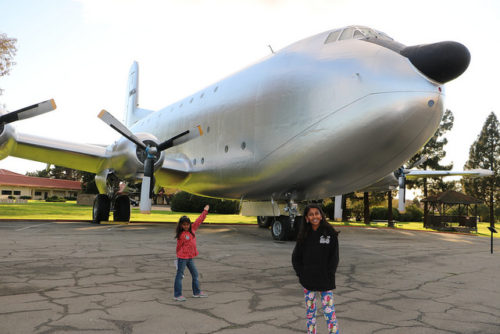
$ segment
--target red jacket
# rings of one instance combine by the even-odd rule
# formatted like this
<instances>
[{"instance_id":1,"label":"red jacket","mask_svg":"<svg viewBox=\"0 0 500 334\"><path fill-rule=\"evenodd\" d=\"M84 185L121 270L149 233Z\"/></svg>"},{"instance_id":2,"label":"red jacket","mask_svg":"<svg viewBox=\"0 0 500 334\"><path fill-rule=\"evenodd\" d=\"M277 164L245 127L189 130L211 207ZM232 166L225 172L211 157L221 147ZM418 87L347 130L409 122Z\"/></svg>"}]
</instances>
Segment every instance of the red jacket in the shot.
<instances>
[{"instance_id":1,"label":"red jacket","mask_svg":"<svg viewBox=\"0 0 500 334\"><path fill-rule=\"evenodd\" d=\"M208 213L207 211L203 211L201 214L192 225L191 228L192 234L188 231L183 231L180 235L177 241L176 253L178 258L184 259L188 259L196 257L199 254L197 250L196 243L196 237L193 235L198 228L205 219Z\"/></svg>"}]
</instances>

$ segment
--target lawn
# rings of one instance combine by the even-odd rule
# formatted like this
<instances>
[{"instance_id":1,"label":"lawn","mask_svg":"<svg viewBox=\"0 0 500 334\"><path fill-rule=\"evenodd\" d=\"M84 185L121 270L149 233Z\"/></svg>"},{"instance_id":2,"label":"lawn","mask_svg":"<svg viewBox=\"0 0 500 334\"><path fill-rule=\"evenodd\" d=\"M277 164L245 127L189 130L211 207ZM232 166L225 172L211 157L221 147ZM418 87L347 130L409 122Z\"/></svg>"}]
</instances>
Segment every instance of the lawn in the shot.
<instances>
[{"instance_id":1,"label":"lawn","mask_svg":"<svg viewBox=\"0 0 500 334\"><path fill-rule=\"evenodd\" d=\"M399 229L413 230L428 231L432 231L434 230L424 228L422 222L398 222L394 225ZM488 228L491 224L484 222L478 222L478 233L471 233L472 235L487 236L489 237L491 234ZM335 226L348 226L367 227L363 222L333 222L332 225ZM387 222L371 222L368 227L382 228L387 228ZM493 237L500 238L500 233L496 233ZM498 226L496 229L499 230Z\"/></svg>"},{"instance_id":2,"label":"lawn","mask_svg":"<svg viewBox=\"0 0 500 334\"><path fill-rule=\"evenodd\" d=\"M90 221L92 218L92 206L77 205L75 201L70 201L63 203L53 203L41 201L30 201L26 204L4 203L0 203L0 219L24 219L28 220L32 219L63 220L79 220ZM169 222L176 223L182 215L187 215L193 222L197 217L198 213L190 213L174 212L162 210L152 210L152 214L141 214L138 208L132 208L131 213L131 222ZM209 214L204 222L208 223L223 224L225 223L236 224L256 224L256 218L238 215L218 214ZM396 228L401 229L431 231L423 228L422 222L396 222ZM477 235L484 236L491 236L488 229L489 223L478 223L478 231ZM351 226L366 227L365 223L359 222L333 222L332 225L337 226ZM374 228L387 227L387 222L373 222L368 226ZM497 238L500 238L500 233L493 235Z\"/></svg>"},{"instance_id":3,"label":"lawn","mask_svg":"<svg viewBox=\"0 0 500 334\"><path fill-rule=\"evenodd\" d=\"M0 203L0 219L28 219L67 220L92 220L92 206L77 205L75 201L70 201L63 203L55 203L40 201L30 201L26 204L4 203ZM187 215L193 222L199 215L195 213L172 212L161 210L152 210L152 214L141 214L138 208L132 208L131 213L131 222L177 222L182 215ZM238 215L209 214L204 222L209 223L229 223L252 224L256 223L256 217L246 217ZM110 218L112 221L112 214Z\"/></svg>"}]
</instances>

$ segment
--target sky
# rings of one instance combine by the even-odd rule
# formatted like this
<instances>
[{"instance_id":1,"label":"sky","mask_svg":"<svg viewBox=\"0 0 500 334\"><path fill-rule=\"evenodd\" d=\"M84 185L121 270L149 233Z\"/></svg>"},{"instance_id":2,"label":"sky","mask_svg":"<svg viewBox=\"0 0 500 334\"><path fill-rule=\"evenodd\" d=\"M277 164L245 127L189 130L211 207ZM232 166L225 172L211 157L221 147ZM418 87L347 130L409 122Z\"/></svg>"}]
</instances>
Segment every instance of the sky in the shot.
<instances>
[{"instance_id":1,"label":"sky","mask_svg":"<svg viewBox=\"0 0 500 334\"><path fill-rule=\"evenodd\" d=\"M423 0L419 1L389 0L368 1L329 0L210 0L0 0L0 32L17 39L16 65L12 67L10 75L0 78L0 88L4 90L0 103L10 112L35 103L54 98L58 108L50 113L15 123L17 131L82 143L111 144L118 135L96 117L102 108L123 120L128 70L134 60L139 62L139 105L143 108L157 110L213 83L270 54L269 44L276 51L298 40L328 30L354 24L365 25L384 32L405 46L453 40L466 45L471 54L471 65L462 76L446 84L445 107L454 113L454 127L446 136L449 142L445 148L447 155L443 163L454 163L454 169L461 170L468 157L469 148L477 137L488 115L493 111L500 117L498 91L500 40L500 1L490 0L463 1L459 0ZM9 157L0 161L0 168L20 173L44 169L45 164Z\"/></svg>"}]
</instances>

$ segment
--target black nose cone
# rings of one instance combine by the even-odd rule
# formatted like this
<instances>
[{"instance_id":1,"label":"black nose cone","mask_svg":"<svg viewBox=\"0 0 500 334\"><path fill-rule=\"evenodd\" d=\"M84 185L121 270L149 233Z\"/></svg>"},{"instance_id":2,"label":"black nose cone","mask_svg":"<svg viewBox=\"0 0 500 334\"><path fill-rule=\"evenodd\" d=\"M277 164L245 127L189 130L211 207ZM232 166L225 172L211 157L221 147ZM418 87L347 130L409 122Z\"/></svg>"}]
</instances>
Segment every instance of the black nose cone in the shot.
<instances>
[{"instance_id":1,"label":"black nose cone","mask_svg":"<svg viewBox=\"0 0 500 334\"><path fill-rule=\"evenodd\" d=\"M450 41L446 41L432 44L420 45L407 47L400 51L401 54L409 59L414 66L426 76L438 82L443 83L453 80L462 74L467 68L470 62L470 54L467 48L463 45L459 43Z\"/></svg>"}]
</instances>

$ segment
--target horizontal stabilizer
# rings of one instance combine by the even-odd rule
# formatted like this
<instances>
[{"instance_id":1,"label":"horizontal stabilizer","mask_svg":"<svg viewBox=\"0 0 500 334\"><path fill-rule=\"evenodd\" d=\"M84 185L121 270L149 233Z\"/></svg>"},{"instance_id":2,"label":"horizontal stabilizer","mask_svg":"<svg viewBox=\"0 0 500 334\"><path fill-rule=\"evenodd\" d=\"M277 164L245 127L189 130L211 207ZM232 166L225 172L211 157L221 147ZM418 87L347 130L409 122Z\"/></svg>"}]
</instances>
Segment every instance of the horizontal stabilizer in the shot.
<instances>
[{"instance_id":1,"label":"horizontal stabilizer","mask_svg":"<svg viewBox=\"0 0 500 334\"><path fill-rule=\"evenodd\" d=\"M461 176L480 177L484 177L491 176L494 174L491 170L483 169L472 169L474 170L460 171L443 171L421 170L411 170L405 171L406 177L411 178L431 177L450 176Z\"/></svg>"}]
</instances>

